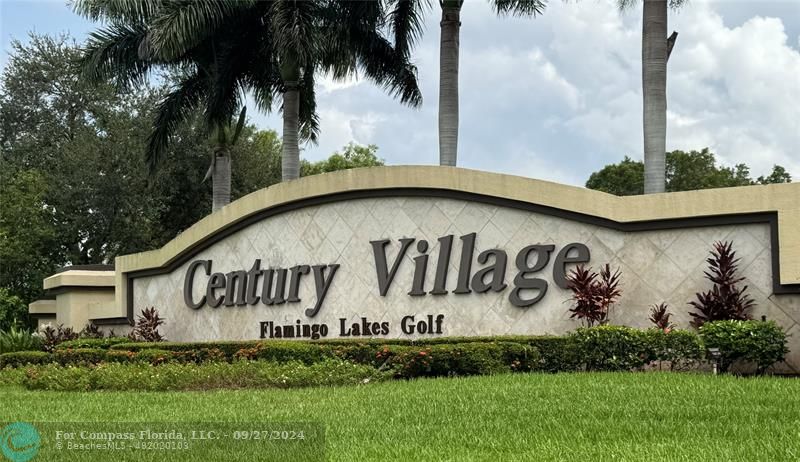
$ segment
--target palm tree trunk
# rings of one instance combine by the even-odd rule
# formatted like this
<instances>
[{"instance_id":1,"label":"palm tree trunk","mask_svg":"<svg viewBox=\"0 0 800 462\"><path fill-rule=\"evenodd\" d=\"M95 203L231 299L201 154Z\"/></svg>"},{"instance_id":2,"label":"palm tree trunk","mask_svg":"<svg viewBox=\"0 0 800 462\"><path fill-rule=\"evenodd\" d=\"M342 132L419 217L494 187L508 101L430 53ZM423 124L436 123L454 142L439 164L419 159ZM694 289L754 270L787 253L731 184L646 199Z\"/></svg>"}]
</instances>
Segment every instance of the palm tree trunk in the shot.
<instances>
[{"instance_id":1,"label":"palm tree trunk","mask_svg":"<svg viewBox=\"0 0 800 462\"><path fill-rule=\"evenodd\" d=\"M299 178L299 110L300 104L299 81L299 67L294 56L288 54L281 66L281 75L285 89L283 95L283 133L282 156L282 181L290 180Z\"/></svg>"},{"instance_id":2,"label":"palm tree trunk","mask_svg":"<svg viewBox=\"0 0 800 462\"><path fill-rule=\"evenodd\" d=\"M286 90L283 96L283 124L282 159L282 180L285 181L299 178L299 142L298 138L299 126L299 91L296 85Z\"/></svg>"},{"instance_id":3,"label":"palm tree trunk","mask_svg":"<svg viewBox=\"0 0 800 462\"><path fill-rule=\"evenodd\" d=\"M666 112L667 108L666 95L667 35L667 23L668 19L667 0L643 0L642 63L644 155L645 176L644 189L645 194L665 192L666 125Z\"/></svg>"},{"instance_id":4,"label":"palm tree trunk","mask_svg":"<svg viewBox=\"0 0 800 462\"><path fill-rule=\"evenodd\" d=\"M440 45L440 77L439 100L439 139L440 165L453 166L457 164L458 125L459 117L458 77L459 67L459 45L461 1L442 2L442 11Z\"/></svg>"},{"instance_id":5,"label":"palm tree trunk","mask_svg":"<svg viewBox=\"0 0 800 462\"><path fill-rule=\"evenodd\" d=\"M230 203L231 193L230 195L231 183L231 158L229 153L215 157L212 173L212 213Z\"/></svg>"}]
</instances>

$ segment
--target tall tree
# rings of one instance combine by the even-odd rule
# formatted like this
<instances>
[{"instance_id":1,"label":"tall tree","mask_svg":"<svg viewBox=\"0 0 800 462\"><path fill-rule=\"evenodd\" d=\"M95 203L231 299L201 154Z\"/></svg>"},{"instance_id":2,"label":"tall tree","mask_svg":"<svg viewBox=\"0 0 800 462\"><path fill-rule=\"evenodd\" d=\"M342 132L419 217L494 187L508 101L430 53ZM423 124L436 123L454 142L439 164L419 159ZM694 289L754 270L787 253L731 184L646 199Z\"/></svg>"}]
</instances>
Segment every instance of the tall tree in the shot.
<instances>
[{"instance_id":1,"label":"tall tree","mask_svg":"<svg viewBox=\"0 0 800 462\"><path fill-rule=\"evenodd\" d=\"M641 0L643 4L642 39L642 69L643 115L644 163L645 168L644 183L645 194L665 192L666 183L665 174L666 130L666 119L667 103L666 96L667 74L667 63L678 35L676 31L667 37L668 23L668 7L677 8L687 0ZM618 0L620 9L626 9L635 4L638 0Z\"/></svg>"},{"instance_id":2,"label":"tall tree","mask_svg":"<svg viewBox=\"0 0 800 462\"><path fill-rule=\"evenodd\" d=\"M738 164L732 167L718 165L715 156L707 147L699 151L691 151L687 152L678 150L666 153L666 188L668 192L764 184L791 182L791 176L781 165L775 165L770 175L760 176L754 180L750 175L750 168L744 164ZM620 163L608 165L596 172L592 173L586 184L587 188L602 191L621 196L644 194L644 164L640 161L634 161L626 156Z\"/></svg>"},{"instance_id":3,"label":"tall tree","mask_svg":"<svg viewBox=\"0 0 800 462\"><path fill-rule=\"evenodd\" d=\"M381 32L386 16L383 2L353 2L345 0L309 1L276 0L268 2L225 0L202 2L164 2L156 1L141 3L122 0L83 0L78 2L78 11L90 17L111 20L111 25L93 35L94 42L89 44L86 61L92 69L109 72L126 81L142 78L152 66L188 68L188 76L171 95L174 101L164 107L156 124L155 148L164 147L173 128L196 107L203 104L210 131L229 121L243 100L245 92L252 94L261 109L269 110L274 106L274 95L281 95L284 121L282 168L284 181L299 177L299 140L304 139L315 141L318 133L314 79L316 72L328 72L337 80L349 78L358 70L405 103L414 106L421 104L421 96L416 81L416 70L403 53L397 53Z\"/></svg>"},{"instance_id":4,"label":"tall tree","mask_svg":"<svg viewBox=\"0 0 800 462\"><path fill-rule=\"evenodd\" d=\"M439 155L440 165L451 166L457 165L459 115L459 69L461 10L465 0L438 0L441 10L440 33L440 69L438 123L439 127ZM400 52L408 55L422 32L423 18L430 4L428 0L388 0L393 7L389 14L389 25L394 34L395 48ZM489 0L492 7L499 15L508 15L532 17L542 13L545 7L546 0Z\"/></svg>"}]
</instances>

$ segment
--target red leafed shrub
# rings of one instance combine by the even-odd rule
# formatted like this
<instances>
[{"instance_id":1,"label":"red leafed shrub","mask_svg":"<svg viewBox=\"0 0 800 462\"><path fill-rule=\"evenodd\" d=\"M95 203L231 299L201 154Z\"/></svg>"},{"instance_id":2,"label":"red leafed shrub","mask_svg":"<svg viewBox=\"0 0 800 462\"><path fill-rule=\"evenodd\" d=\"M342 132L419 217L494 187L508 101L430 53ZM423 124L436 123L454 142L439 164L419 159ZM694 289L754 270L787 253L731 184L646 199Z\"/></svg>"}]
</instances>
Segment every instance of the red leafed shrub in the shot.
<instances>
[{"instance_id":1,"label":"red leafed shrub","mask_svg":"<svg viewBox=\"0 0 800 462\"><path fill-rule=\"evenodd\" d=\"M162 336L158 331L158 327L164 324L164 320L159 315L157 310L153 307L143 309L137 320L136 325L128 337L133 341L146 342L160 342L164 340Z\"/></svg>"},{"instance_id":2,"label":"red leafed shrub","mask_svg":"<svg viewBox=\"0 0 800 462\"><path fill-rule=\"evenodd\" d=\"M570 318L577 318L585 323L589 327L596 325L602 325L608 322L609 311L621 294L621 290L618 288L621 276L619 269L612 273L610 265L606 264L601 270L599 274L581 265L571 271L567 278L569 287L573 294L571 299L575 305L569 310L572 314Z\"/></svg>"},{"instance_id":3,"label":"red leafed shrub","mask_svg":"<svg viewBox=\"0 0 800 462\"><path fill-rule=\"evenodd\" d=\"M63 325L59 325L55 328L47 324L40 332L43 338L43 350L52 353L59 344L67 341L76 340L80 335L72 330L74 329L67 327L66 329Z\"/></svg>"},{"instance_id":4,"label":"red leafed shrub","mask_svg":"<svg viewBox=\"0 0 800 462\"><path fill-rule=\"evenodd\" d=\"M670 320L671 315L668 311L668 306L665 302L658 305L652 305L649 320L658 328L665 332L669 332L676 326Z\"/></svg>"},{"instance_id":5,"label":"red leafed shrub","mask_svg":"<svg viewBox=\"0 0 800 462\"><path fill-rule=\"evenodd\" d=\"M695 327L699 327L707 322L721 320L751 320L750 310L756 303L746 294L747 286L739 287L738 284L745 278L737 276L739 259L732 249L732 242L716 242L713 246L711 257L707 259L709 270L704 272L706 278L713 283L712 290L695 294L697 299L689 304L698 311L689 313L693 318L691 324Z\"/></svg>"}]
</instances>

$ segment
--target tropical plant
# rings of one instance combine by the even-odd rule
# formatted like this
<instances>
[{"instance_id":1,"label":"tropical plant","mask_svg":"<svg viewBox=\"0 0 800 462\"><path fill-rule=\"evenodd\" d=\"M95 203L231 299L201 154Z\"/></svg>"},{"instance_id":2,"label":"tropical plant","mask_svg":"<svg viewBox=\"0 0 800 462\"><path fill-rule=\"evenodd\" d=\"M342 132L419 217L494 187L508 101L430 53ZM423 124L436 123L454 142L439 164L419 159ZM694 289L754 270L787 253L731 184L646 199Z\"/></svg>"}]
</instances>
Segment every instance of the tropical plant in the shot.
<instances>
[{"instance_id":1,"label":"tropical plant","mask_svg":"<svg viewBox=\"0 0 800 462\"><path fill-rule=\"evenodd\" d=\"M567 280L573 295L570 300L575 304L569 310L572 314L569 318L577 318L586 323L587 327L606 324L608 322L610 309L622 293L618 287L621 276L619 268L612 273L610 265L606 264L601 270L599 274L581 265L570 271Z\"/></svg>"},{"instance_id":2,"label":"tropical plant","mask_svg":"<svg viewBox=\"0 0 800 462\"><path fill-rule=\"evenodd\" d=\"M438 117L439 129L439 153L440 165L457 166L458 127L459 123L459 68L461 13L464 0L438 0L441 8L440 33L440 52L439 111ZM422 19L430 4L429 0L393 0L394 7L389 16L389 22L394 32L396 50L408 54L422 31ZM546 0L490 0L490 4L498 14L533 17L540 14L544 11Z\"/></svg>"},{"instance_id":3,"label":"tropical plant","mask_svg":"<svg viewBox=\"0 0 800 462\"><path fill-rule=\"evenodd\" d=\"M674 9L681 6L687 0L641 0L643 4L642 55L643 119L645 173L644 186L644 194L665 192L666 116L667 104L666 97L667 63L678 35L675 31L668 38L668 6ZM624 10L635 4L638 0L618 0L619 7Z\"/></svg>"},{"instance_id":4,"label":"tropical plant","mask_svg":"<svg viewBox=\"0 0 800 462\"><path fill-rule=\"evenodd\" d=\"M41 338L30 331L26 329L22 329L12 324L6 331L0 331L0 353L6 353L20 351L38 350L42 347L42 342Z\"/></svg>"},{"instance_id":5,"label":"tropical plant","mask_svg":"<svg viewBox=\"0 0 800 462\"><path fill-rule=\"evenodd\" d=\"M98 339L102 339L104 336L104 334L97 325L90 321L84 327L79 334L79 338Z\"/></svg>"},{"instance_id":6,"label":"tropical plant","mask_svg":"<svg viewBox=\"0 0 800 462\"><path fill-rule=\"evenodd\" d=\"M74 332L72 328L66 327L60 324L55 328L49 324L40 329L39 334L43 340L42 349L47 352L53 352L60 343L61 343L79 338L79 333Z\"/></svg>"},{"instance_id":7,"label":"tropical plant","mask_svg":"<svg viewBox=\"0 0 800 462\"><path fill-rule=\"evenodd\" d=\"M134 341L143 342L161 342L165 340L158 330L159 326L164 325L164 319L160 317L157 310L153 307L143 309L137 319L136 325L129 335L129 338Z\"/></svg>"},{"instance_id":8,"label":"tropical plant","mask_svg":"<svg viewBox=\"0 0 800 462\"><path fill-rule=\"evenodd\" d=\"M359 70L402 102L414 106L421 104L415 68L403 53L398 53L381 33L386 17L384 2L302 1L280 0L269 2L223 0L203 2L130 2L123 0L80 0L75 9L89 18L108 22L106 28L90 35L83 63L88 75L100 79L113 78L123 85L143 82L152 68L164 68L179 71L185 76L162 103L148 150L148 158L153 166L176 127L197 108L203 107L207 129L212 132L229 123L248 91L262 110L271 110L275 96L281 94L284 124L282 162L283 180L299 177L299 139L316 140L319 130L314 89L316 72L327 72L336 80L348 79ZM215 164L223 175L227 164L219 161L225 151L215 152Z\"/></svg>"},{"instance_id":9,"label":"tropical plant","mask_svg":"<svg viewBox=\"0 0 800 462\"><path fill-rule=\"evenodd\" d=\"M669 332L675 327L674 323L670 321L671 313L668 312L668 306L665 302L660 304L651 306L650 316L649 320L658 328L665 332Z\"/></svg>"},{"instance_id":10,"label":"tropical plant","mask_svg":"<svg viewBox=\"0 0 800 462\"><path fill-rule=\"evenodd\" d=\"M712 290L695 294L697 300L688 303L698 311L689 313L693 318L691 324L695 327L699 327L708 321L727 320L748 320L752 318L750 312L755 303L746 293L748 286L739 287L739 283L746 279L737 275L739 259L732 247L732 242L715 242L711 252L711 257L706 260L709 266L708 271L704 272L706 278L713 283Z\"/></svg>"}]
</instances>

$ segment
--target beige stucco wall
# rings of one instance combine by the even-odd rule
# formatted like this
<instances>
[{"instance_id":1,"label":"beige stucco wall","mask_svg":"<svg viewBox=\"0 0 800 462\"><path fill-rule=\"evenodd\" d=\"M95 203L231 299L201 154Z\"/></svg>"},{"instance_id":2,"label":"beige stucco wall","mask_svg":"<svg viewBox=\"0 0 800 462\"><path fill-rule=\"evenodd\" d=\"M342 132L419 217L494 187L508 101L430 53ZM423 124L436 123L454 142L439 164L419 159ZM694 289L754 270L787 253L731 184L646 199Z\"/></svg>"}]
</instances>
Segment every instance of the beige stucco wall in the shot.
<instances>
[{"instance_id":1,"label":"beige stucco wall","mask_svg":"<svg viewBox=\"0 0 800 462\"><path fill-rule=\"evenodd\" d=\"M390 337L408 337L400 332L400 321L404 315L445 315L443 335L562 334L580 325L569 317L569 293L551 283L555 252L571 242L585 243L592 252L591 264L596 268L607 262L623 272L623 295L612 314L612 323L649 328L649 307L655 303L668 302L679 326L688 327L690 306L696 292L710 288L703 276L705 261L713 241L733 240L739 257L741 272L758 306L753 313L757 319L764 315L782 325L794 339L800 336L800 296L773 296L768 224L708 227L626 233L536 213L459 200L401 197L356 200L310 207L266 219L248 227L202 251L170 274L134 279L134 309L155 306L167 320L163 332L170 340L257 339L260 320L290 325L298 321L328 324L331 338L340 335L340 319L347 319L348 326L366 316L371 321L390 322ZM287 268L300 264L341 264L325 302L316 318L307 318L302 311L315 303L313 279L301 278L300 303L275 306L262 305L191 309L185 305L182 293L186 271L192 260L212 260L212 273L251 269L255 258L261 258L263 267ZM439 251L437 238L449 234L455 235L447 288L455 289L461 246L458 236L473 232L477 233L472 273L484 266L476 262L480 250L498 248L507 251L509 261L504 281L510 286L501 292L409 297L417 249L411 246L386 297L380 297L370 240L393 239L387 253L390 266L399 248L398 238L409 237L428 240L431 246L425 289L431 290ZM517 270L513 263L519 249L536 243L555 244L556 249L544 271L533 275L550 281L547 295L537 304L527 308L514 307L508 299ZM199 299L205 293L207 277L200 271L195 275L194 299ZM800 356L793 352L790 363L800 366Z\"/></svg>"},{"instance_id":2,"label":"beige stucco wall","mask_svg":"<svg viewBox=\"0 0 800 462\"><path fill-rule=\"evenodd\" d=\"M779 211L781 251L781 275L783 284L800 283L800 234L795 231L800 228L800 184L783 184L621 197L587 189L527 178L451 167L429 166L396 166L349 170L312 176L280 184L249 194L200 221L160 249L116 258L118 297L125 296L124 273L163 265L198 241L211 235L227 226L264 209L306 198L323 196L348 191L394 188L431 188L474 193L522 201L622 222L628 222L769 211Z\"/></svg>"}]
</instances>

